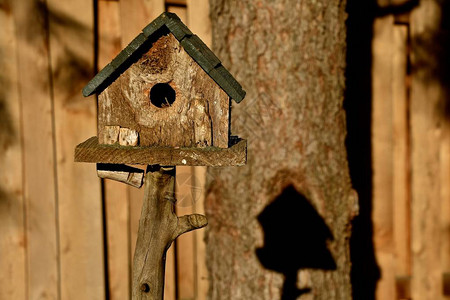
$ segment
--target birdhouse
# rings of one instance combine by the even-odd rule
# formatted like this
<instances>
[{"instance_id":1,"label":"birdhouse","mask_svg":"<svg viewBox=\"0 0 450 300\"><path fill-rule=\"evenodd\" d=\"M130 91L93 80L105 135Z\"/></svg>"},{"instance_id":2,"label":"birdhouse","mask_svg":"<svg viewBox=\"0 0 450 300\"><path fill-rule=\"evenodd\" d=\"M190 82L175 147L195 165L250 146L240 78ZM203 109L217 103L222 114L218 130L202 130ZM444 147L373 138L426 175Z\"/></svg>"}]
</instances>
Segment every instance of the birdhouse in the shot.
<instances>
[{"instance_id":1,"label":"birdhouse","mask_svg":"<svg viewBox=\"0 0 450 300\"><path fill-rule=\"evenodd\" d=\"M230 108L232 99L238 103L244 99L245 92L233 76L229 73L210 49L195 35L187 28L175 14L165 12L152 22L111 62L96 75L83 89L83 96L98 94L98 135L77 146L75 156L75 161L95 162L100 163L182 165L241 165L246 163L246 142L230 135Z\"/></svg>"},{"instance_id":2,"label":"birdhouse","mask_svg":"<svg viewBox=\"0 0 450 300\"><path fill-rule=\"evenodd\" d=\"M247 141L230 136L230 108L232 100L239 102L244 99L245 93L240 85L205 44L185 26L175 14L163 13L146 27L120 54L91 80L83 90L83 96L98 95L98 136L90 138L75 148L75 161L97 163L97 173L99 177L120 181L139 188L145 183L144 199L133 263L132 299L163 299L164 282L165 254L174 240L183 233L207 226L206 216L195 214L179 217L174 214L176 165L207 166L237 166L246 164ZM146 172L130 165L141 164L148 165Z\"/></svg>"}]
</instances>

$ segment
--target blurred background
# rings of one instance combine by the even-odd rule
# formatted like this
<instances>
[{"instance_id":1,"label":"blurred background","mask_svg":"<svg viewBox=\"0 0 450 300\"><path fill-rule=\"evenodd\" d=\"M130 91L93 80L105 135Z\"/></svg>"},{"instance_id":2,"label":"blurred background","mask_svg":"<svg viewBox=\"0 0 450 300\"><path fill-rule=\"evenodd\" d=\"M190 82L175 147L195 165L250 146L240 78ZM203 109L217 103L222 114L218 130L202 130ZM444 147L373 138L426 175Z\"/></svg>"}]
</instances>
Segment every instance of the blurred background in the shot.
<instances>
[{"instance_id":1,"label":"blurred background","mask_svg":"<svg viewBox=\"0 0 450 300\"><path fill-rule=\"evenodd\" d=\"M175 12L191 30L210 46L213 40L209 0L0 0L0 147L0 299L130 299L131 267L143 195L143 191L120 183L96 178L95 165L73 162L74 147L96 133L96 103L94 97L83 99L81 90L97 71L108 63L152 20L164 11ZM345 88L344 98L347 126L346 143L350 177L359 199L359 214L353 218L350 242L351 279L353 299L450 299L450 164L449 31L449 0L347 0L344 10L347 14ZM204 229L181 236L170 249L167 258L165 299L206 300L210 283L208 272ZM201 167L179 167L177 171L177 214L205 213L205 182L214 181L214 174Z\"/></svg>"}]
</instances>

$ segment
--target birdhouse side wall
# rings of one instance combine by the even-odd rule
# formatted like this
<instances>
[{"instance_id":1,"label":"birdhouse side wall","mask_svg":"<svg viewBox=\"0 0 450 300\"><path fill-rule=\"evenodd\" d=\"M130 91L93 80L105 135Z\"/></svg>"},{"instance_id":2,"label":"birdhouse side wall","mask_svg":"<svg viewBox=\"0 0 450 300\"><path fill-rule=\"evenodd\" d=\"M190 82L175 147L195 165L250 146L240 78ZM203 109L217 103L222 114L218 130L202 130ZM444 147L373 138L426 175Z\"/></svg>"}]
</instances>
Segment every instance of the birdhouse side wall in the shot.
<instances>
[{"instance_id":1,"label":"birdhouse side wall","mask_svg":"<svg viewBox=\"0 0 450 300\"><path fill-rule=\"evenodd\" d=\"M161 36L140 59L132 65L114 82L99 95L99 143L107 143L111 140L110 136L112 126L138 131L140 146L202 147L209 146L228 148L230 108L230 98L214 81L188 54L171 33Z\"/></svg>"}]
</instances>

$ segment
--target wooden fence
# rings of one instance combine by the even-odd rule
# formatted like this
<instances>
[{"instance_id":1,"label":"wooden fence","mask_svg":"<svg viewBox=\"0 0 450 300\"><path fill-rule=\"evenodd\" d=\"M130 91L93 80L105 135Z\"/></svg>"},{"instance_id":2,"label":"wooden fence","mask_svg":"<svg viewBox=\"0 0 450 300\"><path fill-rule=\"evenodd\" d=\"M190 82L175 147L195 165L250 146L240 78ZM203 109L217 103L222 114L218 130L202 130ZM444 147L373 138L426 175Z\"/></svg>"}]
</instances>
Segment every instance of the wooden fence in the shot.
<instances>
[{"instance_id":1,"label":"wooden fence","mask_svg":"<svg viewBox=\"0 0 450 300\"><path fill-rule=\"evenodd\" d=\"M208 0L76 0L0 0L0 21L3 31L0 37L0 204L0 299L129 299L131 268L143 191L112 181L97 179L94 165L73 162L73 152L75 145L96 134L96 102L93 98L83 99L80 91L91 77L106 64L151 20L165 10L176 12L187 25L207 43L211 43ZM424 0L408 17L391 14L375 19L373 40L372 101L373 216L375 255L382 274L377 289L377 299L445 299L450 293L450 131L447 119L441 120L435 109L444 93L439 83L424 81L420 73L411 73L408 65L417 61L414 40L432 27L434 1ZM205 299L208 287L203 229L181 236L167 254L166 299ZM177 169L177 214L202 213L205 168L181 167Z\"/></svg>"},{"instance_id":2,"label":"wooden fence","mask_svg":"<svg viewBox=\"0 0 450 300\"><path fill-rule=\"evenodd\" d=\"M45 1L25 0L1 0L0 5L0 23L3 29L0 39L1 92L0 105L0 144L2 151L0 155L0 299L129 299L131 266L144 191L106 180L102 182L97 178L94 165L73 162L74 146L96 133L96 102L94 98L83 99L80 91L87 81L137 35L143 27L165 10L177 13L189 27L209 45L211 39L208 2L204 0L191 1L135 0L108 1L104 0L49 0ZM207 288L204 254L203 231L187 233L170 249L167 258L166 299L205 299ZM177 169L178 215L203 211L202 192L191 193L191 185L202 187L205 168L182 167Z\"/></svg>"},{"instance_id":3,"label":"wooden fence","mask_svg":"<svg viewBox=\"0 0 450 300\"><path fill-rule=\"evenodd\" d=\"M448 44L442 31L444 12L438 1L423 0L398 14L386 14L375 19L373 30L372 54L372 141L373 197L372 201L373 239L377 263L380 269L381 277L377 286L376 299L450 299L450 176L450 121L448 111L450 101L445 79L439 70L446 66L446 51L442 52Z\"/></svg>"}]
</instances>

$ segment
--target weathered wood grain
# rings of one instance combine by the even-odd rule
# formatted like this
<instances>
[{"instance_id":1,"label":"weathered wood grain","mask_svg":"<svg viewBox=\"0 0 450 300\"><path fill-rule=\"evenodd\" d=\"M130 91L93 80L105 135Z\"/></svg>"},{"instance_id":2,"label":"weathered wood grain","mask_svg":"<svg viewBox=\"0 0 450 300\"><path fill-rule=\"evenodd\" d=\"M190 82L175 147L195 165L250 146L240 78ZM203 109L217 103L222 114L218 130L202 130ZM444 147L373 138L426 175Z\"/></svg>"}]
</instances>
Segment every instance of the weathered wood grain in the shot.
<instances>
[{"instance_id":1,"label":"weathered wood grain","mask_svg":"<svg viewBox=\"0 0 450 300\"><path fill-rule=\"evenodd\" d=\"M102 135L102 139L100 139L100 143L103 144L115 144L119 142L119 140L120 126L104 126L103 130L104 134Z\"/></svg>"},{"instance_id":2,"label":"weathered wood grain","mask_svg":"<svg viewBox=\"0 0 450 300\"><path fill-rule=\"evenodd\" d=\"M27 247L26 239L24 186L22 185L24 178L24 163L22 159L24 149L21 140L21 134L22 130L19 85L18 71L23 72L23 68L19 71L16 65L17 61L17 47L24 44L24 39L19 43L16 37L16 30L15 17L17 6L12 8L13 0L2 1L3 8L0 12L0 24L2 31L0 38L0 47L2 55L0 57L0 68L2 72L0 83L0 150L0 208L0 271L0 299L27 299L26 251ZM55 287L53 281L49 290L54 291ZM47 271L54 274L55 268ZM22 65L25 58L21 58Z\"/></svg>"},{"instance_id":3,"label":"weathered wood grain","mask_svg":"<svg viewBox=\"0 0 450 300\"><path fill-rule=\"evenodd\" d=\"M173 35L170 33L158 39L148 51L135 63L130 67L114 82L99 95L99 140L105 140L104 126L119 126L139 131L140 146L163 146L196 147L213 146L224 148L228 148L230 101L228 96L200 66L191 58ZM152 104L150 100L152 88L159 83L166 83L175 91L175 101L169 106L160 108Z\"/></svg>"},{"instance_id":4,"label":"weathered wood grain","mask_svg":"<svg viewBox=\"0 0 450 300\"><path fill-rule=\"evenodd\" d=\"M181 217L177 217L174 212L174 205L176 201L174 196L175 188L175 168L154 166L148 168L145 178L145 193L141 216L139 224L139 230L134 258L133 269L133 286L132 291L133 299L143 299L162 300L164 291L165 261L166 252L174 240L183 233L203 227L207 225L207 221L205 216L195 214Z\"/></svg>"},{"instance_id":5,"label":"weathered wood grain","mask_svg":"<svg viewBox=\"0 0 450 300\"><path fill-rule=\"evenodd\" d=\"M131 129L125 128L120 128L119 133L119 145L124 146L136 146L138 145L138 141L139 135L137 131Z\"/></svg>"},{"instance_id":6,"label":"weathered wood grain","mask_svg":"<svg viewBox=\"0 0 450 300\"><path fill-rule=\"evenodd\" d=\"M58 253L59 249L58 240L58 229L56 224L58 203L55 167L56 162L54 130L53 125L54 118L53 113L52 85L49 72L50 67L46 7L45 3L29 0L24 1L12 1L11 3L16 25L15 31L17 35L17 57L20 87L20 98L22 130L21 134L23 138L24 188L26 203L26 237L23 242L27 248L27 297L31 299L39 299L45 295L49 298L55 299L59 298L59 287L60 283Z\"/></svg>"},{"instance_id":7,"label":"weathered wood grain","mask_svg":"<svg viewBox=\"0 0 450 300\"><path fill-rule=\"evenodd\" d=\"M60 243L61 299L105 299L105 269L103 223L100 179L96 176L95 165L75 164L72 159L74 146L85 138L96 134L96 105L94 101L87 101L80 92L85 84L93 74L94 68L94 6L92 0L47 0L48 14L49 42L51 57L51 76L54 100L56 151L57 159L56 163L58 192L62 196L58 198L58 218ZM39 115L35 109L34 114Z\"/></svg>"},{"instance_id":8,"label":"weathered wood grain","mask_svg":"<svg viewBox=\"0 0 450 300\"><path fill-rule=\"evenodd\" d=\"M131 167L125 165L117 164L97 164L97 174L99 178L115 180L120 182L125 183L134 187L139 188L141 187L143 183L144 171L140 169Z\"/></svg>"},{"instance_id":9,"label":"weathered wood grain","mask_svg":"<svg viewBox=\"0 0 450 300\"><path fill-rule=\"evenodd\" d=\"M246 140L240 140L235 144L229 148L208 147L204 148L197 148L193 147L189 148L157 147L128 147L113 145L106 145L98 144L98 137L93 137L78 145L75 150L75 162L81 162L123 164L138 164L151 165L155 164L166 165L212 166L238 166L245 165L246 161Z\"/></svg>"}]
</instances>

